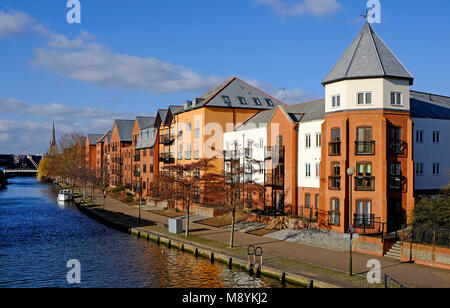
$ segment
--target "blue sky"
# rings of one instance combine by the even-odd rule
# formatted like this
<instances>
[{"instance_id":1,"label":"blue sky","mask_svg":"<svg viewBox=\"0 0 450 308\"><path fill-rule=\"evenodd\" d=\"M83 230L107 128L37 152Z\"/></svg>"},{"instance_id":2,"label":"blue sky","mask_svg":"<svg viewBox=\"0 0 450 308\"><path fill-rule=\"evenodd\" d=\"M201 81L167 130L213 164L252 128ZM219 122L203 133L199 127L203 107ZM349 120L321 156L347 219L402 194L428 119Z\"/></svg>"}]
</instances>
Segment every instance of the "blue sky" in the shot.
<instances>
[{"instance_id":1,"label":"blue sky","mask_svg":"<svg viewBox=\"0 0 450 308\"><path fill-rule=\"evenodd\" d=\"M152 115L159 109L197 96L227 78L238 76L288 103L295 103L322 97L324 91L321 81L361 29L365 21L359 15L365 11L366 0L167 0L163 1L149 0L81 0L81 24L68 24L66 20L66 1L1 0L0 6L0 153L45 152L48 146L51 121L55 121L58 136L73 131L84 133L102 133L111 128L114 118L131 118L137 115ZM415 78L413 89L449 96L450 47L448 14L450 2L446 0L423 1L391 0L380 0L382 8L381 24L372 26Z\"/></svg>"}]
</instances>

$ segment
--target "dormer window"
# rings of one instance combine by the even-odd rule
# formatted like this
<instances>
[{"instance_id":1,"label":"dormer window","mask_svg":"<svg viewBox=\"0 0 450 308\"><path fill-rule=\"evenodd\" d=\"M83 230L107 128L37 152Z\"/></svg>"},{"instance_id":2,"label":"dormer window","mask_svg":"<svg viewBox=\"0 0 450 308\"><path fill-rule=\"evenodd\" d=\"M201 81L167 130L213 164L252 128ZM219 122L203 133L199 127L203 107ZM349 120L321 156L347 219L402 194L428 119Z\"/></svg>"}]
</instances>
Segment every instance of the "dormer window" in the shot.
<instances>
[{"instance_id":1,"label":"dormer window","mask_svg":"<svg viewBox=\"0 0 450 308\"><path fill-rule=\"evenodd\" d=\"M268 106L274 106L274 105L271 99L265 99L266 102Z\"/></svg>"},{"instance_id":2,"label":"dormer window","mask_svg":"<svg viewBox=\"0 0 450 308\"><path fill-rule=\"evenodd\" d=\"M241 105L247 105L247 103L244 97L240 97L238 98Z\"/></svg>"},{"instance_id":3,"label":"dormer window","mask_svg":"<svg viewBox=\"0 0 450 308\"><path fill-rule=\"evenodd\" d=\"M253 98L254 101L256 105L260 106L261 104L262 106L260 99L258 98Z\"/></svg>"},{"instance_id":4,"label":"dormer window","mask_svg":"<svg viewBox=\"0 0 450 308\"><path fill-rule=\"evenodd\" d=\"M340 107L340 95L334 95L336 96L332 96L332 108L335 108Z\"/></svg>"},{"instance_id":5,"label":"dormer window","mask_svg":"<svg viewBox=\"0 0 450 308\"><path fill-rule=\"evenodd\" d=\"M398 92L391 92L391 105L396 106L401 106L403 105L402 100L402 93Z\"/></svg>"},{"instance_id":6,"label":"dormer window","mask_svg":"<svg viewBox=\"0 0 450 308\"><path fill-rule=\"evenodd\" d=\"M230 100L229 96L223 96L223 99L226 104L231 104L231 100Z\"/></svg>"},{"instance_id":7,"label":"dormer window","mask_svg":"<svg viewBox=\"0 0 450 308\"><path fill-rule=\"evenodd\" d=\"M358 99L357 104L360 105L371 105L372 103L372 93L370 92L359 92L357 96Z\"/></svg>"}]
</instances>

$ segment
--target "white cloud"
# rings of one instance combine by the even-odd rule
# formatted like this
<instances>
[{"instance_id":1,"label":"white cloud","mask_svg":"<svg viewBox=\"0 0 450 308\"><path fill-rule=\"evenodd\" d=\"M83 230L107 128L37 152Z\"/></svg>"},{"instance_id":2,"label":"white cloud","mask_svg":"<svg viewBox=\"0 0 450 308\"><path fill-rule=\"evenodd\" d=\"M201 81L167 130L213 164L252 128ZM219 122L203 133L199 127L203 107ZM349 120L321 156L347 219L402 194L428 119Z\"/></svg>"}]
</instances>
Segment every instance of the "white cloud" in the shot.
<instances>
[{"instance_id":1,"label":"white cloud","mask_svg":"<svg viewBox=\"0 0 450 308\"><path fill-rule=\"evenodd\" d=\"M134 119L137 114L129 112L119 112L103 109L97 109L89 107L74 107L56 103L39 105L25 102L15 99L10 98L6 99L0 99L0 110L2 110L0 122L0 153L23 153L28 152L37 153L46 152L50 139L51 125L54 120L58 137L67 133L78 132L83 134L94 133L105 133L112 128L113 121L117 118L123 118Z\"/></svg>"},{"instance_id":2,"label":"white cloud","mask_svg":"<svg viewBox=\"0 0 450 308\"><path fill-rule=\"evenodd\" d=\"M29 33L44 35L48 35L49 31L42 25L34 19L28 15L22 12L16 11L8 12L0 11L0 37L11 37L23 35Z\"/></svg>"},{"instance_id":3,"label":"white cloud","mask_svg":"<svg viewBox=\"0 0 450 308\"><path fill-rule=\"evenodd\" d=\"M306 15L312 15L318 17L326 16L335 12L340 9L341 5L337 0L314 0L294 1L294 2L286 0L255 0L257 3L268 6L275 11L275 13L284 18L288 17Z\"/></svg>"}]
</instances>

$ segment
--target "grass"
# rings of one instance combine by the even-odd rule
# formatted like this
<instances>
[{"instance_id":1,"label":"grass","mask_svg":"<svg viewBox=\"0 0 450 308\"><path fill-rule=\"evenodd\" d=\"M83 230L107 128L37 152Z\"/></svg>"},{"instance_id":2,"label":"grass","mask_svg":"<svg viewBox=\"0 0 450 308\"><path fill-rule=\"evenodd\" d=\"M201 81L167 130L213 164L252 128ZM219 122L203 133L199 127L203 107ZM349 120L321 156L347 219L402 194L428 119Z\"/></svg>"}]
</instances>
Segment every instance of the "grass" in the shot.
<instances>
[{"instance_id":1,"label":"grass","mask_svg":"<svg viewBox=\"0 0 450 308\"><path fill-rule=\"evenodd\" d=\"M163 216L171 218L181 217L186 215L186 212L184 211L179 211L161 210L152 210L149 212L154 213Z\"/></svg>"},{"instance_id":2,"label":"grass","mask_svg":"<svg viewBox=\"0 0 450 308\"><path fill-rule=\"evenodd\" d=\"M271 230L266 228L262 228L260 229L259 229L247 232L246 233L259 236L263 236L271 233L276 232L276 230Z\"/></svg>"},{"instance_id":3,"label":"grass","mask_svg":"<svg viewBox=\"0 0 450 308\"><path fill-rule=\"evenodd\" d=\"M200 221L196 221L196 224L197 223L213 227L218 227L218 228L230 225L231 224L232 216L231 212L224 215L214 217L206 219ZM237 210L236 213L236 223L244 221L247 221L248 215L248 214L241 210Z\"/></svg>"}]
</instances>

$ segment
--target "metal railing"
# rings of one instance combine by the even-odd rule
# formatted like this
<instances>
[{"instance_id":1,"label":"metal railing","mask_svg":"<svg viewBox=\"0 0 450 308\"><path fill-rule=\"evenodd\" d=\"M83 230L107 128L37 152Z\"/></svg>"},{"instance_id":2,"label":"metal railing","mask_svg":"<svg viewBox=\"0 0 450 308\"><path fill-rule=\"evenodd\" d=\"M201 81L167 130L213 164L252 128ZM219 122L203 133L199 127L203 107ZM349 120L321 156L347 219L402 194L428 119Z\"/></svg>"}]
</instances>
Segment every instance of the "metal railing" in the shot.
<instances>
[{"instance_id":1,"label":"metal railing","mask_svg":"<svg viewBox=\"0 0 450 308\"><path fill-rule=\"evenodd\" d=\"M330 190L340 190L341 188L341 176L329 176L329 184L328 186Z\"/></svg>"},{"instance_id":2,"label":"metal railing","mask_svg":"<svg viewBox=\"0 0 450 308\"><path fill-rule=\"evenodd\" d=\"M328 214L328 224L331 225L336 226L340 226L340 212L334 211L329 211Z\"/></svg>"},{"instance_id":3,"label":"metal railing","mask_svg":"<svg viewBox=\"0 0 450 308\"><path fill-rule=\"evenodd\" d=\"M355 141L355 154L358 155L374 155L375 153L375 141Z\"/></svg>"},{"instance_id":4,"label":"metal railing","mask_svg":"<svg viewBox=\"0 0 450 308\"><path fill-rule=\"evenodd\" d=\"M355 190L358 191L371 191L375 190L375 177L371 176L355 176Z\"/></svg>"},{"instance_id":5,"label":"metal railing","mask_svg":"<svg viewBox=\"0 0 450 308\"><path fill-rule=\"evenodd\" d=\"M329 143L329 155L332 156L340 156L341 154L341 141L332 141L330 142Z\"/></svg>"},{"instance_id":6,"label":"metal railing","mask_svg":"<svg viewBox=\"0 0 450 308\"><path fill-rule=\"evenodd\" d=\"M388 182L389 188L389 189L393 190L397 190L406 191L407 183L407 178L402 176L389 176Z\"/></svg>"},{"instance_id":7,"label":"metal railing","mask_svg":"<svg viewBox=\"0 0 450 308\"><path fill-rule=\"evenodd\" d=\"M228 150L223 152L223 156L225 161L240 160L240 151L238 150Z\"/></svg>"},{"instance_id":8,"label":"metal railing","mask_svg":"<svg viewBox=\"0 0 450 308\"><path fill-rule=\"evenodd\" d=\"M392 141L390 144L389 149L389 153L390 155L399 156L405 156L407 155L407 151L408 145L406 142L402 141Z\"/></svg>"},{"instance_id":9,"label":"metal railing","mask_svg":"<svg viewBox=\"0 0 450 308\"><path fill-rule=\"evenodd\" d=\"M265 153L264 158L265 156L265 160L273 160L278 159L279 162L283 161L285 157L285 147L283 146L268 146L266 147L265 148Z\"/></svg>"},{"instance_id":10,"label":"metal railing","mask_svg":"<svg viewBox=\"0 0 450 308\"><path fill-rule=\"evenodd\" d=\"M267 173L265 176L265 185L267 186L282 187L284 184L284 176L282 175L278 175L271 173Z\"/></svg>"}]
</instances>

